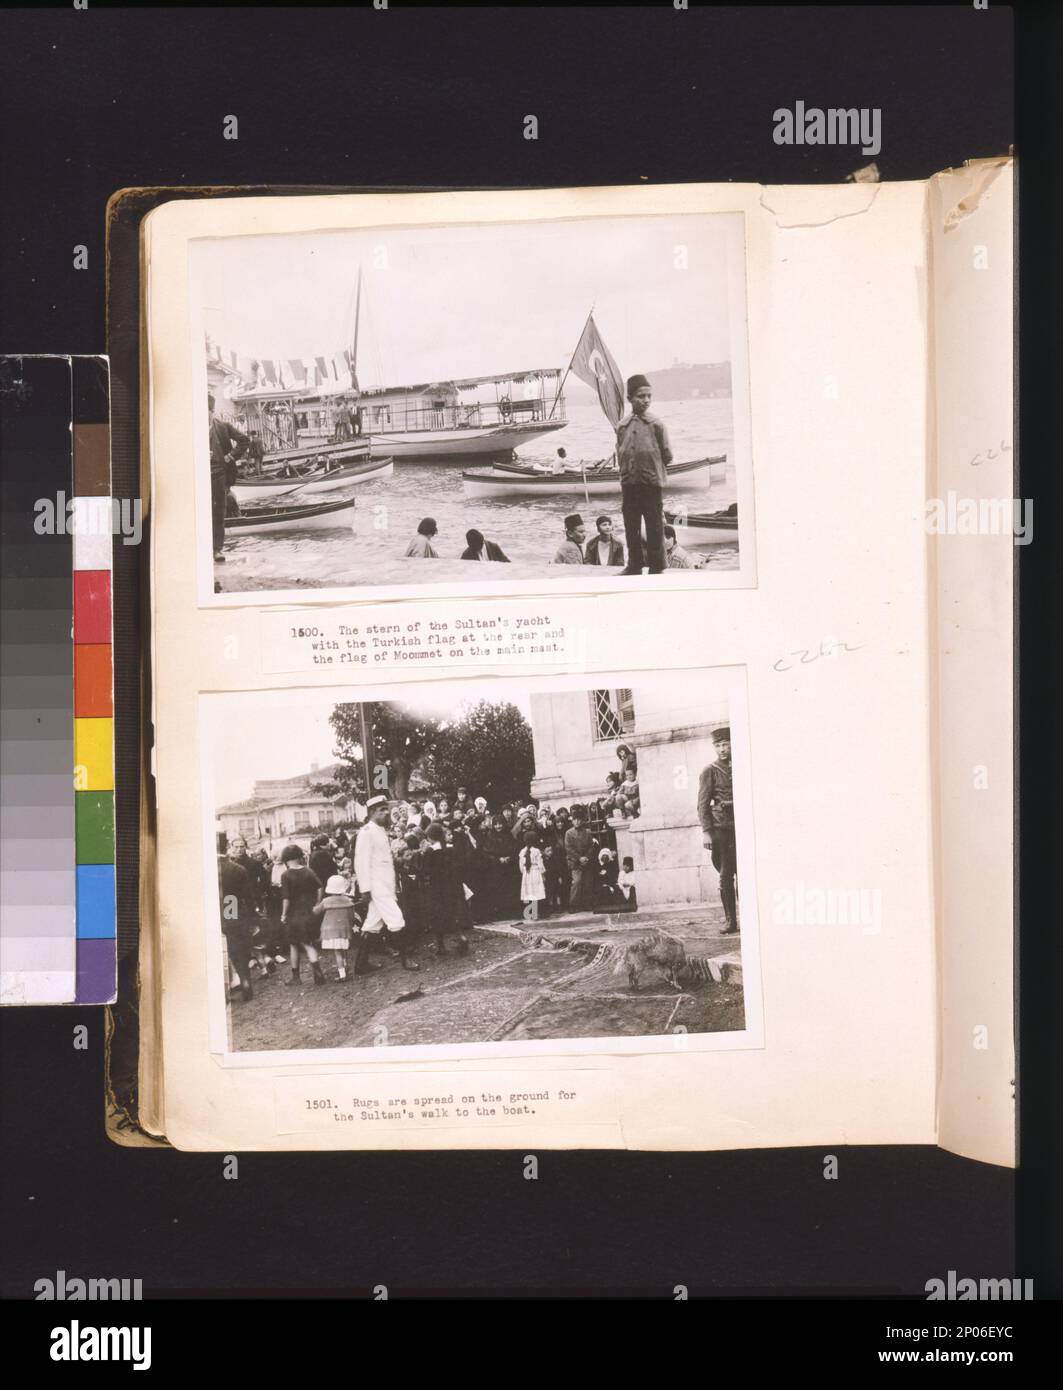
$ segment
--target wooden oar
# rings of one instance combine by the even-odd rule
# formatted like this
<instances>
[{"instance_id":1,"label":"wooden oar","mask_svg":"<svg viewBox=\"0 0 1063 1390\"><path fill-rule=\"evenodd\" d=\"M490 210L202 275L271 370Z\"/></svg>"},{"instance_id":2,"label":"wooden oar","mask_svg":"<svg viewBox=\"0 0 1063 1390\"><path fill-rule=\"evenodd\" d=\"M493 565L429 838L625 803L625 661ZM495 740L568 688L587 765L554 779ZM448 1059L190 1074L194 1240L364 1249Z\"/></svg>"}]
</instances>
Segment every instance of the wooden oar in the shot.
<instances>
[{"instance_id":1,"label":"wooden oar","mask_svg":"<svg viewBox=\"0 0 1063 1390\"><path fill-rule=\"evenodd\" d=\"M274 492L265 497L260 497L258 500L263 503L271 504L276 500L288 496L292 493L302 490L303 484L296 484L296 485L278 492ZM239 505L245 506L250 503L254 503L256 499L252 496Z\"/></svg>"}]
</instances>

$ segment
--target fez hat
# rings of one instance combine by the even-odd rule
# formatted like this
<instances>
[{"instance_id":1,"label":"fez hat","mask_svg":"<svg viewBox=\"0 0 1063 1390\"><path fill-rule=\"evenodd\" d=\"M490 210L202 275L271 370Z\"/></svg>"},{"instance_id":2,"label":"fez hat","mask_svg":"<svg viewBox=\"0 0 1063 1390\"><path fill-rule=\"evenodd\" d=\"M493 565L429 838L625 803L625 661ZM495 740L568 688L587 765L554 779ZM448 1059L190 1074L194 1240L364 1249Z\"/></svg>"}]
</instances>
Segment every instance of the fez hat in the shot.
<instances>
[{"instance_id":1,"label":"fez hat","mask_svg":"<svg viewBox=\"0 0 1063 1390\"><path fill-rule=\"evenodd\" d=\"M646 376L637 374L628 378L626 386L626 394L629 399L639 390L644 387L650 387L650 384Z\"/></svg>"},{"instance_id":2,"label":"fez hat","mask_svg":"<svg viewBox=\"0 0 1063 1390\"><path fill-rule=\"evenodd\" d=\"M584 524L580 514L574 513L565 517L564 522L566 530L570 531Z\"/></svg>"}]
</instances>

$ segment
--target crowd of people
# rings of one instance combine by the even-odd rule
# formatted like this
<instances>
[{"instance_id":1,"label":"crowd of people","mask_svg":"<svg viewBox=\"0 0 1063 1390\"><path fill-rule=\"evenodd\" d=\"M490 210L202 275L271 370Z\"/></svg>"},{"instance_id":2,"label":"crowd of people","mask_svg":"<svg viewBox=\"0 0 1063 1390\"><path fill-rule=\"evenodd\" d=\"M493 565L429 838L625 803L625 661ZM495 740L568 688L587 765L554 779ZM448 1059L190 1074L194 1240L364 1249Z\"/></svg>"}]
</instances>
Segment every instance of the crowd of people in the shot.
<instances>
[{"instance_id":1,"label":"crowd of people","mask_svg":"<svg viewBox=\"0 0 1063 1390\"><path fill-rule=\"evenodd\" d=\"M533 801L508 801L494 808L461 785L454 794L393 800L381 795L368 798L365 821L316 834L307 851L290 843L274 855L264 848L251 853L243 837L230 837L218 864L221 919L237 998L253 998L252 974L271 975L286 964L291 972L285 984L299 986L308 966L310 982L319 985L372 973L394 959L403 970L418 971L420 951L469 953L472 928L497 921L525 925L553 915L583 911L634 911L637 904L632 860L618 860L614 822L640 813L635 752L622 743L617 750L620 770L609 774L603 795L586 804L548 809Z\"/></svg>"},{"instance_id":2,"label":"crowd of people","mask_svg":"<svg viewBox=\"0 0 1063 1390\"><path fill-rule=\"evenodd\" d=\"M585 911L634 912L638 906L632 859L618 860L615 826L640 814L636 753L622 742L616 750L620 769L607 775L605 794L589 803L550 809L533 800L504 802L495 808L460 785L454 794L395 799L378 794L367 799L364 821L314 835L308 851L291 842L273 856L264 848L251 854L243 837L231 837L218 861L221 919L237 998L253 998L252 972L267 976L288 964L290 986L302 984L304 963L314 986L371 974L393 959L403 970L418 972L420 950L468 955L473 927L503 921L525 926L553 915ZM729 727L714 730L715 759L700 774L697 809L706 848L719 875L725 934L737 933L737 868Z\"/></svg>"}]
</instances>

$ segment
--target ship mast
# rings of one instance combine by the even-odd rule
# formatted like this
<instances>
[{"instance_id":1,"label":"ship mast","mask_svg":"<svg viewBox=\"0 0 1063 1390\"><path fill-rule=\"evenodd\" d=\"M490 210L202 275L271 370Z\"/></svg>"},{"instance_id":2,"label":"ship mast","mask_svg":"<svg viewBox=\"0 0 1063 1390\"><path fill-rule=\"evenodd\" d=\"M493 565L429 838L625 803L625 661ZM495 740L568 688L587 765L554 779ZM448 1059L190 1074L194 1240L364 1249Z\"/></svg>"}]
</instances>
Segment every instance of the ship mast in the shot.
<instances>
[{"instance_id":1,"label":"ship mast","mask_svg":"<svg viewBox=\"0 0 1063 1390\"><path fill-rule=\"evenodd\" d=\"M358 391L357 371L358 349L360 318L360 309L362 293L362 268L360 264L358 275L356 301L356 311L353 342L352 347L351 376L352 390Z\"/></svg>"}]
</instances>

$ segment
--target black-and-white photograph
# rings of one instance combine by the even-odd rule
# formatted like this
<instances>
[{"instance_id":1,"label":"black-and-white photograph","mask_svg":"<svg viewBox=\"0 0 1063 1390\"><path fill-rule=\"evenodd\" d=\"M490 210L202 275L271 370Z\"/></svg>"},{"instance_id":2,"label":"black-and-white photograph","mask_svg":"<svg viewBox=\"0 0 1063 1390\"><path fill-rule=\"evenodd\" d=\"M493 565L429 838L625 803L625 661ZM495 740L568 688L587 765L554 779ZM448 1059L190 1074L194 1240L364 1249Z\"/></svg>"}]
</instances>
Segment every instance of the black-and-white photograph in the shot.
<instances>
[{"instance_id":1,"label":"black-and-white photograph","mask_svg":"<svg viewBox=\"0 0 1063 1390\"><path fill-rule=\"evenodd\" d=\"M727 669L664 676L544 681L447 682L353 702L316 692L205 697L205 777L215 814L209 830L210 928L216 935L217 1011L228 1052L496 1046L553 1040L716 1038L721 1046L752 1045L744 973L756 959L750 807L741 672Z\"/></svg>"},{"instance_id":2,"label":"black-and-white photograph","mask_svg":"<svg viewBox=\"0 0 1063 1390\"><path fill-rule=\"evenodd\" d=\"M350 590L362 598L427 584L456 594L501 585L510 590L588 579L586 565L610 588L644 577L731 588L752 582L751 500L743 222L739 214L686 214L203 238L191 251L199 452L196 461L201 574L208 594L272 595L315 588ZM491 565L489 580L467 562Z\"/></svg>"}]
</instances>

